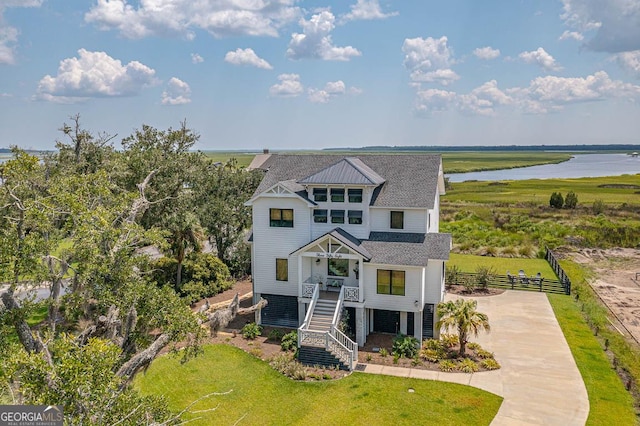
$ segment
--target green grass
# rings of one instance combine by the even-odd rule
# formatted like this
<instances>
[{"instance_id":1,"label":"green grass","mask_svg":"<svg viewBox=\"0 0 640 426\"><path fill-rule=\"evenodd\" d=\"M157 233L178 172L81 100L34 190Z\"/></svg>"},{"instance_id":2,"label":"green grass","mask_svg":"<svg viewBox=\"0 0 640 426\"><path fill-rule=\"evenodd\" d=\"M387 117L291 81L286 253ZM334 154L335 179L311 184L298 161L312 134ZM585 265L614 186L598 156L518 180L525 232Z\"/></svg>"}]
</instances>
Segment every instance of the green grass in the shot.
<instances>
[{"instance_id":1,"label":"green grass","mask_svg":"<svg viewBox=\"0 0 640 426\"><path fill-rule=\"evenodd\" d=\"M230 152L220 151L203 151L206 156L216 162L222 162L224 163L233 158L237 160L238 166L245 167L249 165L256 154L254 153L236 152L228 151Z\"/></svg>"},{"instance_id":2,"label":"green grass","mask_svg":"<svg viewBox=\"0 0 640 426\"><path fill-rule=\"evenodd\" d=\"M219 407L214 411L186 417L203 416L195 424L231 425L240 419L242 425L275 425L300 424L304 425L395 424L429 424L452 425L471 424L476 425L489 424L499 409L502 398L482 390L460 385L441 382L356 373L340 380L320 382L297 382L280 375L267 364L236 348L224 345L207 345L203 355L183 365L175 358L166 356L155 360L148 370L135 378L134 385L144 394L165 395L172 410L181 410L194 400L209 393L232 391L229 395L212 397L195 405L192 410ZM413 388L415 392L409 393L408 388Z\"/></svg>"},{"instance_id":3,"label":"green grass","mask_svg":"<svg viewBox=\"0 0 640 426\"><path fill-rule=\"evenodd\" d=\"M623 175L612 177L582 178L568 179L536 179L517 181L504 181L500 184L484 181L453 183L453 188L448 190L446 195L442 197L442 202L471 202L487 204L504 203L513 205L517 203L525 203L548 206L550 197L553 192L559 192L565 195L570 191L574 191L578 197L578 203L591 205L595 200L601 200L607 204L619 204L640 205L640 188L636 188L640 183L640 175ZM630 185L630 188L601 187L601 185L621 185Z\"/></svg>"},{"instance_id":4,"label":"green grass","mask_svg":"<svg viewBox=\"0 0 640 426\"><path fill-rule=\"evenodd\" d=\"M506 258L482 256L463 254L451 253L450 259L447 263L447 267L457 266L461 272L475 272L480 266L493 268L496 274L501 275L506 275L507 270L514 274L523 269L527 275L534 275L540 272L543 277L550 279L557 279L555 273L551 268L546 260L542 259L518 258Z\"/></svg>"},{"instance_id":5,"label":"green grass","mask_svg":"<svg viewBox=\"0 0 640 426\"><path fill-rule=\"evenodd\" d=\"M625 389L620 379L612 368L606 354L584 319L580 309L571 297L549 294L548 297L584 381L589 398L590 410L587 425L609 425L613 422L620 425L633 425L638 423L633 407L633 398Z\"/></svg>"}]
</instances>

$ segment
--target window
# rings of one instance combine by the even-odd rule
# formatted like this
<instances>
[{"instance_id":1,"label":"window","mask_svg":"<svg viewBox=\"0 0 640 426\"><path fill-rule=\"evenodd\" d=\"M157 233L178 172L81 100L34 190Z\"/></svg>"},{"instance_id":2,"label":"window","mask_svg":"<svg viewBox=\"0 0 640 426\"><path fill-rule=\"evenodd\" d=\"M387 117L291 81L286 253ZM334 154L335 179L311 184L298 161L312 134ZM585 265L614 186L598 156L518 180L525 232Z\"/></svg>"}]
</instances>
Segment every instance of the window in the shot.
<instances>
[{"instance_id":1,"label":"window","mask_svg":"<svg viewBox=\"0 0 640 426\"><path fill-rule=\"evenodd\" d=\"M344 202L345 192L344 188L331 188L330 193L331 191L331 201L334 202Z\"/></svg>"},{"instance_id":2,"label":"window","mask_svg":"<svg viewBox=\"0 0 640 426\"><path fill-rule=\"evenodd\" d=\"M348 213L348 223L351 224L362 224L362 211L357 210L349 210Z\"/></svg>"},{"instance_id":3,"label":"window","mask_svg":"<svg viewBox=\"0 0 640 426\"><path fill-rule=\"evenodd\" d=\"M390 228L393 229L403 229L403 226L404 212L400 211L391 211L390 220Z\"/></svg>"},{"instance_id":4,"label":"window","mask_svg":"<svg viewBox=\"0 0 640 426\"><path fill-rule=\"evenodd\" d=\"M380 294L398 295L405 296L405 271L387 270L377 270L377 293Z\"/></svg>"},{"instance_id":5,"label":"window","mask_svg":"<svg viewBox=\"0 0 640 426\"><path fill-rule=\"evenodd\" d=\"M328 258L328 275L331 276L344 277L348 277L349 273L349 259L342 259Z\"/></svg>"},{"instance_id":6,"label":"window","mask_svg":"<svg viewBox=\"0 0 640 426\"><path fill-rule=\"evenodd\" d=\"M362 189L348 189L348 199L350 203L361 203L362 201L362 193L363 193Z\"/></svg>"},{"instance_id":7,"label":"window","mask_svg":"<svg viewBox=\"0 0 640 426\"><path fill-rule=\"evenodd\" d=\"M293 227L293 209L279 209L272 208L270 211L270 227Z\"/></svg>"},{"instance_id":8,"label":"window","mask_svg":"<svg viewBox=\"0 0 640 426\"><path fill-rule=\"evenodd\" d=\"M339 223L343 224L345 219L344 216L345 211L343 210L331 210L331 223Z\"/></svg>"},{"instance_id":9,"label":"window","mask_svg":"<svg viewBox=\"0 0 640 426\"><path fill-rule=\"evenodd\" d=\"M314 201L319 202L323 201L327 201L327 189L325 188L314 188L313 191Z\"/></svg>"},{"instance_id":10,"label":"window","mask_svg":"<svg viewBox=\"0 0 640 426\"><path fill-rule=\"evenodd\" d=\"M327 223L327 210L314 210L313 214L315 223Z\"/></svg>"},{"instance_id":11,"label":"window","mask_svg":"<svg viewBox=\"0 0 640 426\"><path fill-rule=\"evenodd\" d=\"M279 281L288 281L288 259L277 258L276 261L276 280Z\"/></svg>"}]
</instances>

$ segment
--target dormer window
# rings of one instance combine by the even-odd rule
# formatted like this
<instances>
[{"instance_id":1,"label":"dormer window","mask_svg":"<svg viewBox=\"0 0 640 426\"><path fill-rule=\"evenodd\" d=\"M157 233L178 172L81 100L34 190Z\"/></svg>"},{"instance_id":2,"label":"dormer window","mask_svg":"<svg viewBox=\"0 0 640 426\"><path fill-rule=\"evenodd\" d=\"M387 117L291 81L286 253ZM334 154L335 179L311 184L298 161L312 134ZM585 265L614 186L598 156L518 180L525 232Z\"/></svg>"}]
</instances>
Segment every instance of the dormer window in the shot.
<instances>
[{"instance_id":1,"label":"dormer window","mask_svg":"<svg viewBox=\"0 0 640 426\"><path fill-rule=\"evenodd\" d=\"M334 202L344 202L345 198L345 192L344 188L331 188L330 192L331 194L331 201Z\"/></svg>"},{"instance_id":2,"label":"dormer window","mask_svg":"<svg viewBox=\"0 0 640 426\"><path fill-rule=\"evenodd\" d=\"M391 211L390 214L390 228L393 229L403 229L404 227L404 212L402 211Z\"/></svg>"},{"instance_id":3,"label":"dormer window","mask_svg":"<svg viewBox=\"0 0 640 426\"><path fill-rule=\"evenodd\" d=\"M326 202L327 200L327 189L325 188L314 188L313 191L314 201L317 202Z\"/></svg>"},{"instance_id":4,"label":"dormer window","mask_svg":"<svg viewBox=\"0 0 640 426\"><path fill-rule=\"evenodd\" d=\"M363 190L361 189L348 189L348 199L350 203L361 203L362 201Z\"/></svg>"}]
</instances>

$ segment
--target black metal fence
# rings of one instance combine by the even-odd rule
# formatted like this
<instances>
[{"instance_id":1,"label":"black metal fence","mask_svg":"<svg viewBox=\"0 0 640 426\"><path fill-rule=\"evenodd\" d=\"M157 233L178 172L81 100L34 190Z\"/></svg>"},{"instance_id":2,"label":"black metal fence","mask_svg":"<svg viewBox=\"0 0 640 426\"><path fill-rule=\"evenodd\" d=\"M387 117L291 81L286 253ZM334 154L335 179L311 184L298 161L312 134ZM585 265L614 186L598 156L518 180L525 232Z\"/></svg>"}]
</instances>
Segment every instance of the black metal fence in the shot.
<instances>
[{"instance_id":1,"label":"black metal fence","mask_svg":"<svg viewBox=\"0 0 640 426\"><path fill-rule=\"evenodd\" d=\"M569 278L559 263L556 256L552 250L545 246L546 253L545 258L548 262L558 277L563 286L565 290L565 294L569 295L571 292L571 282Z\"/></svg>"},{"instance_id":2,"label":"black metal fence","mask_svg":"<svg viewBox=\"0 0 640 426\"><path fill-rule=\"evenodd\" d=\"M491 275L487 277L485 274L460 272L455 275L455 283L447 282L447 285L455 284L460 285L467 285L474 288L482 287L481 280L486 287L507 289L542 292L560 294L568 294L566 285L562 282L556 279L550 279L546 277L533 277L513 275Z\"/></svg>"}]
</instances>

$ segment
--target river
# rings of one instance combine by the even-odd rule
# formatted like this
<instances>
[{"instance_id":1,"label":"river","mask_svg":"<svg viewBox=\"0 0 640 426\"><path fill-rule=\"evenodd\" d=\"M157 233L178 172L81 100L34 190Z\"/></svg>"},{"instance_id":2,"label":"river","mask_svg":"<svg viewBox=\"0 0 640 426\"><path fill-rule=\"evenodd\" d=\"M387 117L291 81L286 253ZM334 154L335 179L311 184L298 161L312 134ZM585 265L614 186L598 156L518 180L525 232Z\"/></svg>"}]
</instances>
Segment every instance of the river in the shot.
<instances>
[{"instance_id":1,"label":"river","mask_svg":"<svg viewBox=\"0 0 640 426\"><path fill-rule=\"evenodd\" d=\"M572 178L614 176L626 174L640 174L640 157L635 157L625 154L605 154L596 153L592 154L576 154L568 161L562 163L501 170L448 174L445 173L451 182L461 182L470 180L487 181L516 180L560 178Z\"/></svg>"}]
</instances>

